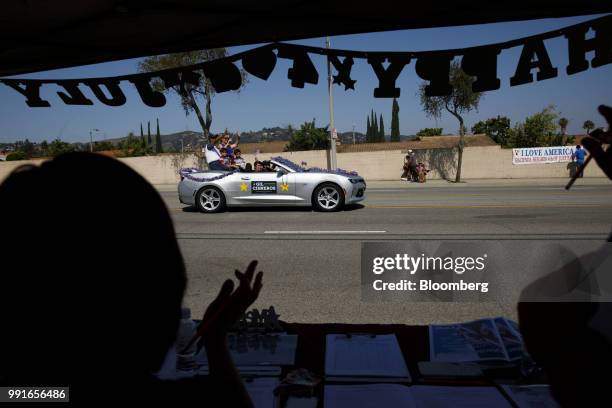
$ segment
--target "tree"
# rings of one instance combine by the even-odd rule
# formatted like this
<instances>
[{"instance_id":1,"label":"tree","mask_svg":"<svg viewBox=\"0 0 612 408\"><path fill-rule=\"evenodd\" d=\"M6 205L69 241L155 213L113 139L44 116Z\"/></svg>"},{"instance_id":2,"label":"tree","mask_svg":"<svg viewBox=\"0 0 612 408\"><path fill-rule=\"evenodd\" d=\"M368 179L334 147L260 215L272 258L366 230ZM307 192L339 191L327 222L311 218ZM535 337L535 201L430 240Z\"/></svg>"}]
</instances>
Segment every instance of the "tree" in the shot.
<instances>
[{"instance_id":1,"label":"tree","mask_svg":"<svg viewBox=\"0 0 612 408\"><path fill-rule=\"evenodd\" d=\"M157 117L156 122L157 122L156 137L156 147L155 149L156 153L163 153L162 142L160 132L159 124L159 120Z\"/></svg>"},{"instance_id":2,"label":"tree","mask_svg":"<svg viewBox=\"0 0 612 408\"><path fill-rule=\"evenodd\" d=\"M472 128L472 132L475 134L485 134L492 138L497 143L503 146L507 146L509 142L508 138L511 131L510 124L510 119L506 117L502 117L498 115L496 118L490 118L485 121L478 121Z\"/></svg>"},{"instance_id":3,"label":"tree","mask_svg":"<svg viewBox=\"0 0 612 408\"><path fill-rule=\"evenodd\" d=\"M562 117L558 120L558 124L561 130L562 140L562 145L564 145L567 143L567 139L566 132L569 121L566 117Z\"/></svg>"},{"instance_id":4,"label":"tree","mask_svg":"<svg viewBox=\"0 0 612 408\"><path fill-rule=\"evenodd\" d=\"M150 128L150 122L148 122L148 128L147 141L147 145L152 145L152 138Z\"/></svg>"},{"instance_id":5,"label":"tree","mask_svg":"<svg viewBox=\"0 0 612 408\"><path fill-rule=\"evenodd\" d=\"M383 118L382 114L380 114L379 133L379 141L381 142L385 142L385 132Z\"/></svg>"},{"instance_id":6,"label":"tree","mask_svg":"<svg viewBox=\"0 0 612 408\"><path fill-rule=\"evenodd\" d=\"M595 128L595 124L590 120L586 120L583 124L583 127L587 133L588 135L591 131L591 130Z\"/></svg>"},{"instance_id":7,"label":"tree","mask_svg":"<svg viewBox=\"0 0 612 408\"><path fill-rule=\"evenodd\" d=\"M373 129L372 130L373 142L379 142L379 130L378 119L375 112L372 109L373 125L372 124Z\"/></svg>"},{"instance_id":8,"label":"tree","mask_svg":"<svg viewBox=\"0 0 612 408\"><path fill-rule=\"evenodd\" d=\"M106 151L113 150L114 147L112 143L108 141L95 141L93 145L93 151L95 152L102 151Z\"/></svg>"},{"instance_id":9,"label":"tree","mask_svg":"<svg viewBox=\"0 0 612 408\"><path fill-rule=\"evenodd\" d=\"M299 130L295 130L291 135L290 139L285 149L287 151L315 150L322 149L327 149L329 146L329 135L328 128L317 128L314 119L310 122L306 122L302 124Z\"/></svg>"},{"instance_id":10,"label":"tree","mask_svg":"<svg viewBox=\"0 0 612 408\"><path fill-rule=\"evenodd\" d=\"M24 154L27 159L31 158L34 154L35 149L35 145L26 138L24 141L19 141L15 143L15 150L16 152L20 152Z\"/></svg>"},{"instance_id":11,"label":"tree","mask_svg":"<svg viewBox=\"0 0 612 408\"><path fill-rule=\"evenodd\" d=\"M41 156L46 156L47 154L48 146L48 142L45 140L43 140L40 145L40 148Z\"/></svg>"},{"instance_id":12,"label":"tree","mask_svg":"<svg viewBox=\"0 0 612 408\"><path fill-rule=\"evenodd\" d=\"M561 130L561 132L564 136L566 134L566 130L569 122L568 118L562 117L558 120L558 124Z\"/></svg>"},{"instance_id":13,"label":"tree","mask_svg":"<svg viewBox=\"0 0 612 408\"><path fill-rule=\"evenodd\" d=\"M392 110L391 131L391 135L390 140L393 142L400 142L399 119L399 105L395 98L393 99Z\"/></svg>"},{"instance_id":14,"label":"tree","mask_svg":"<svg viewBox=\"0 0 612 408\"><path fill-rule=\"evenodd\" d=\"M147 155L152 154L152 150L151 146L147 146L143 147L141 139L135 136L133 132L130 132L127 137L119 143L119 149L121 149L121 155L124 156L131 157Z\"/></svg>"},{"instance_id":15,"label":"tree","mask_svg":"<svg viewBox=\"0 0 612 408\"><path fill-rule=\"evenodd\" d=\"M181 105L187 115L192 112L195 114L203 131L204 139L208 141L210 134L210 129L212 122L212 98L214 97L215 91L209 78L205 76L202 71L198 71L200 78L197 85L187 84L184 85L184 92L179 84L169 89L165 88L161 79L154 78L151 84L153 88L158 91L167 93L172 92L176 93L180 98ZM213 49L203 50L147 57L139 63L138 68L140 72L149 72L190 65L215 60L226 57L228 54L226 48L215 48ZM245 71L241 69L242 80L243 86L247 80L247 75ZM200 100L203 100L204 106L204 114L199 106Z\"/></svg>"},{"instance_id":16,"label":"tree","mask_svg":"<svg viewBox=\"0 0 612 408\"><path fill-rule=\"evenodd\" d=\"M557 132L557 122L559 114L555 110L554 106L550 105L541 111L526 118L524 123L517 123L510 133L508 140L508 145L515 148L534 147L556 146L562 143L563 135Z\"/></svg>"},{"instance_id":17,"label":"tree","mask_svg":"<svg viewBox=\"0 0 612 408\"><path fill-rule=\"evenodd\" d=\"M50 156L55 157L61 154L71 152L76 150L74 145L63 141L58 138L50 142L48 149Z\"/></svg>"},{"instance_id":18,"label":"tree","mask_svg":"<svg viewBox=\"0 0 612 408\"><path fill-rule=\"evenodd\" d=\"M421 129L417 132L416 136L422 136L420 137L427 136L437 136L442 135L443 129L444 128L423 128L425 129Z\"/></svg>"},{"instance_id":19,"label":"tree","mask_svg":"<svg viewBox=\"0 0 612 408\"><path fill-rule=\"evenodd\" d=\"M93 149L94 152L101 152L107 150L113 150L114 148L113 144L110 142L106 140L102 141L94 142Z\"/></svg>"},{"instance_id":20,"label":"tree","mask_svg":"<svg viewBox=\"0 0 612 408\"><path fill-rule=\"evenodd\" d=\"M431 117L440 118L443 111L447 111L458 120L460 136L457 148L458 149L457 170L455 182L461 182L461 171L463 151L465 144L465 130L463 114L478 108L482 93L472 92L472 85L474 78L466 74L461 68L459 62L453 61L450 66L449 82L452 87L452 91L450 95L444 96L427 96L425 92L426 87L426 83L422 83L419 88L419 94L422 106L427 116Z\"/></svg>"},{"instance_id":21,"label":"tree","mask_svg":"<svg viewBox=\"0 0 612 408\"><path fill-rule=\"evenodd\" d=\"M560 144L562 137L557 132L557 121L559 114L555 110L554 105L549 105L540 112L526 118L524 127L528 139L532 142L534 147L554 146Z\"/></svg>"},{"instance_id":22,"label":"tree","mask_svg":"<svg viewBox=\"0 0 612 408\"><path fill-rule=\"evenodd\" d=\"M371 129L370 116L367 117L366 136L366 143L370 143L372 142L371 137Z\"/></svg>"},{"instance_id":23,"label":"tree","mask_svg":"<svg viewBox=\"0 0 612 408\"><path fill-rule=\"evenodd\" d=\"M140 134L141 142L141 146L144 147L145 143L145 139L143 129L142 122L140 125Z\"/></svg>"}]
</instances>

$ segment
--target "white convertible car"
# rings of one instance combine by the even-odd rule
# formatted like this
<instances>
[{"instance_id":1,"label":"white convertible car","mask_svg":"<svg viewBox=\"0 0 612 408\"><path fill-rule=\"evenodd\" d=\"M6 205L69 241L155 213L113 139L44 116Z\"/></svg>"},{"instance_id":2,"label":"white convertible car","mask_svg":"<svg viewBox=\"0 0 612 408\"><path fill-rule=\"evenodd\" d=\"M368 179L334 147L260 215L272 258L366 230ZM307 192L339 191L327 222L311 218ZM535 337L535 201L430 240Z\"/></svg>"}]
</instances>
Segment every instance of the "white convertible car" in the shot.
<instances>
[{"instance_id":1,"label":"white convertible car","mask_svg":"<svg viewBox=\"0 0 612 408\"><path fill-rule=\"evenodd\" d=\"M211 213L223 211L226 207L245 206L249 207L270 206L311 206L320 211L338 211L348 204L356 203L365 199L366 182L357 173L340 170L307 169L281 157L275 157L270 160L271 171L256 172L234 171L206 171L194 169L180 169L181 180L178 187L180 203L197 206L202 212Z\"/></svg>"}]
</instances>

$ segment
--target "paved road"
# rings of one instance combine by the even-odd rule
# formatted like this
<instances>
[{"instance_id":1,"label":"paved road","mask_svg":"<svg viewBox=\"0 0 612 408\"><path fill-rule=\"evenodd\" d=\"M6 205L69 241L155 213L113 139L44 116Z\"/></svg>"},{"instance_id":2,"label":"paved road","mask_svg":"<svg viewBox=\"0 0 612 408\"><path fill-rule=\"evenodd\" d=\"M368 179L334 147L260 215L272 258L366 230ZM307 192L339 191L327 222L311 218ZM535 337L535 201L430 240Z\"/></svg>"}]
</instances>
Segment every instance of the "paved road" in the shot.
<instances>
[{"instance_id":1,"label":"paved road","mask_svg":"<svg viewBox=\"0 0 612 408\"><path fill-rule=\"evenodd\" d=\"M170 210L175 223L176 233L188 267L189 283L186 303L199 315L225 279L231 276L234 269L245 267L250 259L259 259L261 268L265 271L264 289L257 306L262 307L274 304L284 320L306 322L349 322L425 324L432 322L451 322L496 315L516 317L514 304L496 303L365 303L360 301L360 259L361 241L442 239L449 240L480 239L502 241L523 240L540 240L563 243L579 248L579 252L596 248L606 238L612 224L612 185L601 181L580 183L568 192L562 188L564 180L522 184L514 182L475 182L457 185L440 183L410 184L395 182L370 183L366 202L338 213L320 213L305 209L236 210L214 215L202 214L179 203L173 187L160 187L160 191Z\"/></svg>"}]
</instances>

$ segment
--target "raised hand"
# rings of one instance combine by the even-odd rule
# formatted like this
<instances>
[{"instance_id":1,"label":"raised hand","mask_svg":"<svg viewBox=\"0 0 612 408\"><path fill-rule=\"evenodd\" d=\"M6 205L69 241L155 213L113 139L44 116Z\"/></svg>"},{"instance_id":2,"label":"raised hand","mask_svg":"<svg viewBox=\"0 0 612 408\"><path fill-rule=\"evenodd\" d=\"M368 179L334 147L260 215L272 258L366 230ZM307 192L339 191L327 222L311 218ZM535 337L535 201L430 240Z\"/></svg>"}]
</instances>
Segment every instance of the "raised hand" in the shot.
<instances>
[{"instance_id":1,"label":"raised hand","mask_svg":"<svg viewBox=\"0 0 612 408\"><path fill-rule=\"evenodd\" d=\"M233 326L253 303L257 298L262 287L262 282L263 272L259 271L255 277L255 271L258 261L252 260L244 273L235 269L235 275L239 282L238 287L234 291L234 283L230 278L224 282L218 295L208 307L203 317L201 327L207 327L203 340L216 339L224 337L228 329Z\"/></svg>"},{"instance_id":2,"label":"raised hand","mask_svg":"<svg viewBox=\"0 0 612 408\"><path fill-rule=\"evenodd\" d=\"M602 105L598 109L608 123L608 129L606 130L599 128L589 134L590 137L584 138L582 143L595 160L599 166L610 179L612 179L612 149L603 150L602 144L612 144L612 108L608 106Z\"/></svg>"}]
</instances>

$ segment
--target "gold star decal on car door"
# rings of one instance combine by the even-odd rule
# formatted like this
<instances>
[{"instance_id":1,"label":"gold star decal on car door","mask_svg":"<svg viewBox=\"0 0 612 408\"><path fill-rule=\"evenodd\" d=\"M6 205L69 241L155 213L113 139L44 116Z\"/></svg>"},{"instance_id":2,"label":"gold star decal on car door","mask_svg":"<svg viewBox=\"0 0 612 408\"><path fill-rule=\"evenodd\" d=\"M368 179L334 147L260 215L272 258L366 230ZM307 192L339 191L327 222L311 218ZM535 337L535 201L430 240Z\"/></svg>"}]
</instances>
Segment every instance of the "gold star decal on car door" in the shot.
<instances>
[{"instance_id":1,"label":"gold star decal on car door","mask_svg":"<svg viewBox=\"0 0 612 408\"><path fill-rule=\"evenodd\" d=\"M289 186L286 182L280 185L282 191L289 191Z\"/></svg>"},{"instance_id":2,"label":"gold star decal on car door","mask_svg":"<svg viewBox=\"0 0 612 408\"><path fill-rule=\"evenodd\" d=\"M243 182L240 187L241 192L242 191L246 191L244 192L248 191L248 187L247 183L245 183Z\"/></svg>"}]
</instances>

